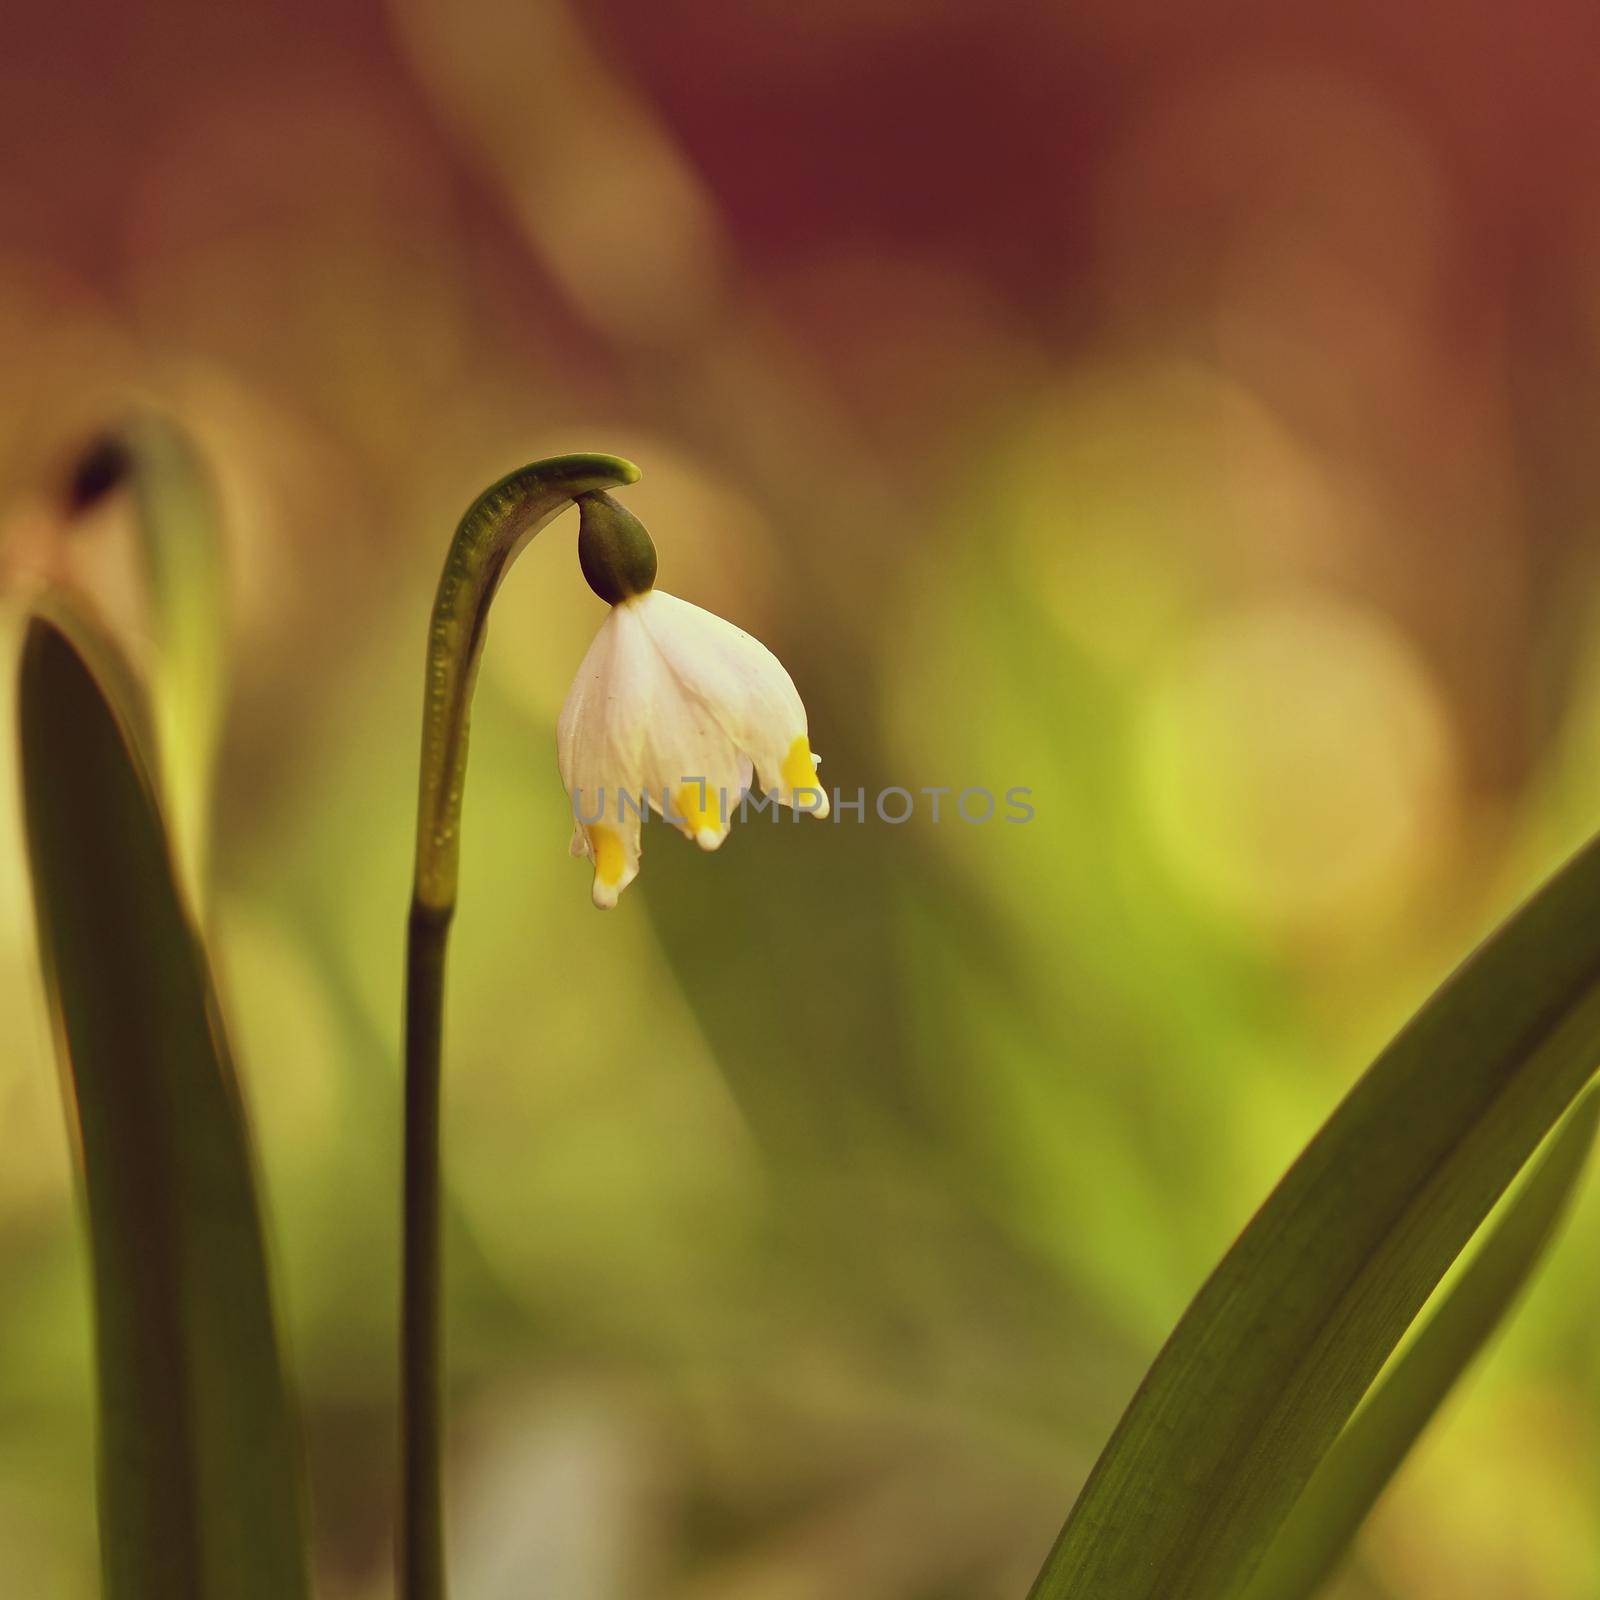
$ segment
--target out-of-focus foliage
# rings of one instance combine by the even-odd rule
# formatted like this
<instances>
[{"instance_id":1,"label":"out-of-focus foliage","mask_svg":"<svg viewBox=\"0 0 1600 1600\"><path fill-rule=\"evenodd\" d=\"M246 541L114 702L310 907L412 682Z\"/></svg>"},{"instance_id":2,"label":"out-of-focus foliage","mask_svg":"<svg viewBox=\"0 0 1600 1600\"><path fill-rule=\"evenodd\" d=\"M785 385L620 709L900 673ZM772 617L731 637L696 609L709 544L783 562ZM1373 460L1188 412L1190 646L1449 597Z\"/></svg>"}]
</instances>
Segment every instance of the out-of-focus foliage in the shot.
<instances>
[{"instance_id":1,"label":"out-of-focus foliage","mask_svg":"<svg viewBox=\"0 0 1600 1600\"><path fill-rule=\"evenodd\" d=\"M92 1277L96 1359L97 1497L105 1600L170 1600L174 1596L301 1600L310 1592L300 1436L288 1393L269 1283L254 1161L207 962L142 739L133 732L140 710L127 695L133 677L92 623L31 618L19 673L19 738L30 877L50 1011L59 1047L70 1133L78 1155Z\"/></svg>"},{"instance_id":2,"label":"out-of-focus foliage","mask_svg":"<svg viewBox=\"0 0 1600 1600\"><path fill-rule=\"evenodd\" d=\"M909 823L747 824L712 858L662 832L616 916L590 909L553 764L553 717L601 611L580 583L566 523L537 540L499 599L479 693L448 1023L454 1546L464 1595L521 1597L535 1569L570 1600L1019 1596L1156 1346L1250 1212L1376 1049L1472 943L1600 822L1600 658L1595 651L1600 271L1591 18L1560 0L1481 17L1435 1L1286 12L1263 4L685 6L410 0L126 8L75 0L0 20L0 474L7 564L35 551L126 599L134 508L112 496L68 538L48 503L67 452L141 390L189 421L219 471L237 630L213 840L217 958L265 1154L274 1239L310 1431L320 1595L349 1600L386 1593L396 1241L398 1007L426 612L450 528L476 490L519 462L572 449L616 450L646 471L627 499L658 541L662 585L749 627L794 669L830 784L1032 788L1032 822L972 824L922 798ZM1600 1584L1594 1258L1600 1203L1589 1195L1518 1319L1379 1505L1336 1595L1587 1600ZM0 998L13 1046L0 1063L0 1568L18 1594L95 1593L87 1301L12 810L0 862Z\"/></svg>"}]
</instances>

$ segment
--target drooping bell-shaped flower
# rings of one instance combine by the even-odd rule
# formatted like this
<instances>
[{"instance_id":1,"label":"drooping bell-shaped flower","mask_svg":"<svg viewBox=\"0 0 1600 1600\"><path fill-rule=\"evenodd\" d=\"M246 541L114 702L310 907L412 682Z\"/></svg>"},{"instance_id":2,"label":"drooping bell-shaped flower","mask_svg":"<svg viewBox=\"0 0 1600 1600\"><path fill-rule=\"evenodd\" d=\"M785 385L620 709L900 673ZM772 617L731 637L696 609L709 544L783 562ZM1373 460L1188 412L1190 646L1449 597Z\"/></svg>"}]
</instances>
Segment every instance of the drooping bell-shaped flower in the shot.
<instances>
[{"instance_id":1,"label":"drooping bell-shaped flower","mask_svg":"<svg viewBox=\"0 0 1600 1600\"><path fill-rule=\"evenodd\" d=\"M654 588L654 548L638 520L603 493L580 497L579 558L592 589L612 605L580 667L557 724L558 763L576 817L572 851L593 861L593 903L608 909L637 874L644 816L653 810L707 850L719 847L754 773L769 799L823 818L829 813L827 796L817 782L804 705L787 671L764 645L722 618Z\"/></svg>"}]
</instances>

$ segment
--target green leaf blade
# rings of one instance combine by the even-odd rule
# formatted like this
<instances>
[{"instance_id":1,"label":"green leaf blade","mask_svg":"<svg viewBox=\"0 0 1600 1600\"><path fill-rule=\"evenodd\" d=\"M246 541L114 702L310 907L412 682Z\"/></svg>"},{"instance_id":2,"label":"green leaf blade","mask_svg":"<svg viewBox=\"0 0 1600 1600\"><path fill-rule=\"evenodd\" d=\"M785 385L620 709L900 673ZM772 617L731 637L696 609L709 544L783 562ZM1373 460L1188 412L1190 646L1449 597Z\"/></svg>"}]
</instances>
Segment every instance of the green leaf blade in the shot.
<instances>
[{"instance_id":1,"label":"green leaf blade","mask_svg":"<svg viewBox=\"0 0 1600 1600\"><path fill-rule=\"evenodd\" d=\"M1426 1299L1521 1166L1587 1082L1600 1052L1600 845L1591 844L1540 891L1438 991L1367 1072L1304 1151L1196 1297L1144 1380L1086 1484L1031 1593L1033 1600L1218 1600L1238 1594L1309 1478Z\"/></svg>"},{"instance_id":2,"label":"green leaf blade","mask_svg":"<svg viewBox=\"0 0 1600 1600\"><path fill-rule=\"evenodd\" d=\"M96 1326L102 1555L107 1600L297 1600L309 1593L301 1454L274 1323L250 1146L206 958L188 908L148 774L127 731L126 707L115 707L81 652L54 623L35 617L25 639L19 686L24 808L41 952L68 1091L87 1214Z\"/></svg>"},{"instance_id":3,"label":"green leaf blade","mask_svg":"<svg viewBox=\"0 0 1600 1600\"><path fill-rule=\"evenodd\" d=\"M1600 1121L1600 1100L1592 1090L1571 1113L1480 1249L1409 1348L1369 1396L1317 1470L1248 1587L1244 1600L1309 1600L1333 1572L1367 1516L1449 1393L1507 1316L1555 1237L1586 1165Z\"/></svg>"}]
</instances>

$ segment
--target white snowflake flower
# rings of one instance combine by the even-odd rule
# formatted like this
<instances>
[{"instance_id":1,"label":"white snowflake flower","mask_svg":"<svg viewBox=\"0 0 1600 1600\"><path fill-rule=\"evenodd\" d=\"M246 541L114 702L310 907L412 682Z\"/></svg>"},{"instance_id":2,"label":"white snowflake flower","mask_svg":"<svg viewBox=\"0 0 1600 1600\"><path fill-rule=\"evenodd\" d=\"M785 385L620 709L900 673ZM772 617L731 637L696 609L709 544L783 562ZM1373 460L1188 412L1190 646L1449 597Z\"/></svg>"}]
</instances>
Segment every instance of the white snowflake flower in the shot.
<instances>
[{"instance_id":1,"label":"white snowflake flower","mask_svg":"<svg viewBox=\"0 0 1600 1600\"><path fill-rule=\"evenodd\" d=\"M579 546L586 577L612 608L586 653L557 724L558 763L576 818L572 851L593 861L593 901L609 909L638 872L644 815L653 810L708 851L720 846L754 772L769 799L821 818L830 813L826 792L818 785L804 706L788 672L764 645L723 618L652 587L655 560L635 564L631 576L596 547L601 538L614 539L622 517L647 540L633 518L607 496L583 496L584 524Z\"/></svg>"}]
</instances>

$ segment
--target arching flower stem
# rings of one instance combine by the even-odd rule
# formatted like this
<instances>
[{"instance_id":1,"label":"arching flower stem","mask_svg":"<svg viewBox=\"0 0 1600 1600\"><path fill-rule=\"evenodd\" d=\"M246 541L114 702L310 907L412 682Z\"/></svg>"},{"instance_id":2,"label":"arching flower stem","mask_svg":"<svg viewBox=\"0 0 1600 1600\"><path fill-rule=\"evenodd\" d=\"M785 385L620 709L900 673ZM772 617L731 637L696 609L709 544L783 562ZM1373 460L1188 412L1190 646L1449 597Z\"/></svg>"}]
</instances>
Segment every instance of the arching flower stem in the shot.
<instances>
[{"instance_id":1,"label":"arching flower stem","mask_svg":"<svg viewBox=\"0 0 1600 1600\"><path fill-rule=\"evenodd\" d=\"M446 1593L442 1484L444 1386L442 1292L440 1089L446 945L457 894L460 819L466 767L470 704L492 599L507 569L533 536L576 497L637 482L638 468L607 455L572 455L537 462L498 481L475 500L456 529L438 586L428 640L414 883L407 942L404 1036L405 1070L400 1428L401 1470L397 1563L399 1600L443 1600Z\"/></svg>"}]
</instances>

